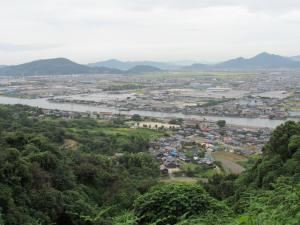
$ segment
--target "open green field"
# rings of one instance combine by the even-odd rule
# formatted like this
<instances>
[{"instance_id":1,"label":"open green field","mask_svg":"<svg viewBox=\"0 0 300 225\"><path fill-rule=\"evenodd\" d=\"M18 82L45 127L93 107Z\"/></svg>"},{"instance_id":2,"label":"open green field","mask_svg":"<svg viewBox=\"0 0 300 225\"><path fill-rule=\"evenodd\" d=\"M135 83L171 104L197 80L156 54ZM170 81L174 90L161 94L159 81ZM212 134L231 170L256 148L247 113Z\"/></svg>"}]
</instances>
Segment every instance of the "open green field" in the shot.
<instances>
[{"instance_id":1,"label":"open green field","mask_svg":"<svg viewBox=\"0 0 300 225\"><path fill-rule=\"evenodd\" d=\"M126 137L133 136L138 136L152 140L154 140L162 137L166 134L164 132L156 131L148 129L138 128L140 129L128 128L119 128L105 127L101 127L99 128L86 129L74 128L68 128L67 130L72 133L77 134L83 133L87 133L93 136L101 135L103 134L107 135L126 136Z\"/></svg>"}]
</instances>

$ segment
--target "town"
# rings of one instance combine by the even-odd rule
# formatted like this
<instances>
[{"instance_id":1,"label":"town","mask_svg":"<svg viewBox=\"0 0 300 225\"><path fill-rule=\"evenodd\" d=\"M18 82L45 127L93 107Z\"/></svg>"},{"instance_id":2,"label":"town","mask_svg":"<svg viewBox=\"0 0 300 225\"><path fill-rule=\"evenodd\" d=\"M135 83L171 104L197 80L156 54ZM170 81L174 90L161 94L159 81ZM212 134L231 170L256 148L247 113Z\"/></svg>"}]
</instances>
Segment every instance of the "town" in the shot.
<instances>
[{"instance_id":1,"label":"town","mask_svg":"<svg viewBox=\"0 0 300 225\"><path fill-rule=\"evenodd\" d=\"M268 128L264 128L244 127L227 124L223 119L216 122L205 120L185 119L187 120L170 118L159 119L148 117L142 117L137 114L130 116L126 116L118 114L106 113L77 112L56 110L48 110L44 109L42 115L49 117L69 119L80 118L91 118L114 122L115 121L131 129L150 129L165 133L164 137L151 141L149 145L149 151L160 164L161 175L168 175L166 179L173 178L171 179L186 177L206 178L216 173L228 173L238 174L244 171L244 167L241 163L245 162L252 157L262 154L263 147L269 138L271 133L272 129ZM192 173L186 169L190 166L196 167L200 170L198 174Z\"/></svg>"},{"instance_id":2,"label":"town","mask_svg":"<svg viewBox=\"0 0 300 225\"><path fill-rule=\"evenodd\" d=\"M152 74L142 74L126 76L122 75L88 75L13 77L6 76L0 77L1 89L0 101L5 104L25 104L43 108L44 115L67 119L88 117L100 120L110 121L119 120L125 122L124 126L134 129L150 129L165 132L166 136L150 142L149 151L160 165L162 175L168 179L193 177L199 179L205 179L219 173L229 174L234 173L238 174L244 171L251 159L262 153L263 146L268 140L273 129L288 119L299 121L300 117L300 79L296 75L297 71L265 72L175 72L169 71Z\"/></svg>"},{"instance_id":3,"label":"town","mask_svg":"<svg viewBox=\"0 0 300 225\"><path fill-rule=\"evenodd\" d=\"M172 113L180 113L188 115L245 118L256 118L277 119L300 118L300 80L295 76L297 72L266 72L241 73L233 72L197 72L193 73L179 72L162 72L153 79L150 74L143 74L127 76L121 75L84 75L62 76L14 77L0 77L0 93L5 96L35 99L39 98L46 99L50 102L59 103L79 104L89 106L95 106L109 109L114 108L120 111L138 111Z\"/></svg>"}]
</instances>

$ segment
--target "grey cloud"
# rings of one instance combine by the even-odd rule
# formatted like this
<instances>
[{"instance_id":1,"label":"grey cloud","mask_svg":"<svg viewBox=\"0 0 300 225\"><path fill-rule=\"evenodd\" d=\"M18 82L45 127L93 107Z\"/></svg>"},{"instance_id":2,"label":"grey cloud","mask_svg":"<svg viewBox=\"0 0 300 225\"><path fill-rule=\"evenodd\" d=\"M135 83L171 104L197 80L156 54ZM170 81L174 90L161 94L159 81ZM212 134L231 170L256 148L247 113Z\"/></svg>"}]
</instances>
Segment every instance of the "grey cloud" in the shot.
<instances>
[{"instance_id":1,"label":"grey cloud","mask_svg":"<svg viewBox=\"0 0 300 225\"><path fill-rule=\"evenodd\" d=\"M50 44L22 44L4 43L0 43L0 51L11 52L15 52L30 51L41 50L45 50L49 49L56 48L60 47L62 45Z\"/></svg>"},{"instance_id":2,"label":"grey cloud","mask_svg":"<svg viewBox=\"0 0 300 225\"><path fill-rule=\"evenodd\" d=\"M229 6L230 7L234 6L246 8L250 10L268 12L284 12L297 9L300 9L300 0L138 0L134 1L130 0L110 0L130 9L137 10L150 10L160 8L179 9L193 9L197 8L218 7L225 7Z\"/></svg>"},{"instance_id":3,"label":"grey cloud","mask_svg":"<svg viewBox=\"0 0 300 225\"><path fill-rule=\"evenodd\" d=\"M61 9L68 10L76 8L80 9L85 8L95 9L96 8L103 9L107 7L113 7L127 9L127 10L144 11L156 9L176 9L180 10L213 7L241 7L256 11L273 12L283 12L296 10L300 10L300 0L100 0L54 0L50 1L30 0L23 1L17 0L12 0L2 3L1 2L1 7L6 8L14 6L13 8L28 8L29 4L33 10L38 10L42 8L47 9L51 8L57 10L58 5Z\"/></svg>"},{"instance_id":4,"label":"grey cloud","mask_svg":"<svg viewBox=\"0 0 300 225\"><path fill-rule=\"evenodd\" d=\"M91 58L96 60L100 57L105 58L121 58L129 60L142 60L146 59L161 60L200 59L218 61L239 55L252 55L262 51L269 51L280 54L295 55L300 53L299 40L300 32L298 28L300 20L300 0L42 0L11 0L1 2L0 24L1 28L0 47L0 58L4 60L2 64L10 64L18 60L63 56L89 62Z\"/></svg>"}]
</instances>

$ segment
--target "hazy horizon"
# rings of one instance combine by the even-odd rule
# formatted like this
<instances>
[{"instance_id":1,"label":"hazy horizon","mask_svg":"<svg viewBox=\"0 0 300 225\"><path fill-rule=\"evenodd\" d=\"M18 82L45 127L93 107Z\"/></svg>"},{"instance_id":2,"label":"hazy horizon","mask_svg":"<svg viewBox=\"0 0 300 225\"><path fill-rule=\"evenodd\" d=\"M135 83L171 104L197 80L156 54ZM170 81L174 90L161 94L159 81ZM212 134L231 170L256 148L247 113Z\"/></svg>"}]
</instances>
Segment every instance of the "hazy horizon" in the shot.
<instances>
[{"instance_id":1,"label":"hazy horizon","mask_svg":"<svg viewBox=\"0 0 300 225\"><path fill-rule=\"evenodd\" d=\"M183 1L177 0L111 0L107 1L87 0L46 0L42 1L34 0L22 1L18 0L4 1L0 0L2 8L0 24L1 29L0 50L0 65L18 64L40 59L64 57L83 64L110 59L119 59L125 61L140 61L147 60L168 62L186 60L209 63L219 62L236 57L252 57L261 52L266 52L286 56L300 55L300 32L298 28L300 23L300 2L295 0L282 1L278 0L253 1L221 0L204 1L188 0Z\"/></svg>"},{"instance_id":2,"label":"hazy horizon","mask_svg":"<svg viewBox=\"0 0 300 225\"><path fill-rule=\"evenodd\" d=\"M219 61L215 61L197 60L189 60L187 59L170 61L156 60L141 59L135 60L129 60L118 58L104 58L100 60L90 61L92 62L83 63L79 61L74 60L71 58L66 57L62 56L47 58L48 57L42 58L38 58L30 60L28 60L24 59L24 61L16 64L1 64L0 62L0 65L5 66L10 66L29 63L41 60L45 60L54 59L64 58L72 61L79 64L85 65L97 63L106 62L113 60L114 60L126 63L143 62L153 62L169 64L185 66L199 63L202 64L212 65L225 62L230 60L239 58L240 57L247 59L252 58L256 56L264 53L278 55L271 52L259 52L254 55L247 57L242 56L238 56ZM283 56L286 57L299 57L299 55L294 55L292 56Z\"/></svg>"}]
</instances>

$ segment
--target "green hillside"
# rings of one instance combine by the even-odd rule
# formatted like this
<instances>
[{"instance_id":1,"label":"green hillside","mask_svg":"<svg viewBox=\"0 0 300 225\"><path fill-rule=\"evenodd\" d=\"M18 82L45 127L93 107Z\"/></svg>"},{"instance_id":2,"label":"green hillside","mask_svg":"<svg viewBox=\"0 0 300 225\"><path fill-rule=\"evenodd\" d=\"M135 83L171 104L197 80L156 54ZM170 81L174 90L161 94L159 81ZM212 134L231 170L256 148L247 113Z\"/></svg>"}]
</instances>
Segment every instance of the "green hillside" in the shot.
<instances>
[{"instance_id":1,"label":"green hillside","mask_svg":"<svg viewBox=\"0 0 300 225\"><path fill-rule=\"evenodd\" d=\"M48 225L52 224L65 225L128 225L151 224L164 225L168 224L193 225L293 225L300 224L300 124L288 122L280 126L274 131L270 140L264 147L263 154L252 168L238 176L234 175L225 176L215 175L205 184L159 184L160 175L158 162L148 152L149 141L162 137L166 133L143 129L131 129L122 121L103 121L91 119L61 119L45 116L39 109L16 105L18 106L0 106L0 225Z\"/></svg>"}]
</instances>

